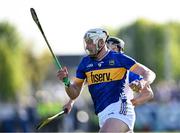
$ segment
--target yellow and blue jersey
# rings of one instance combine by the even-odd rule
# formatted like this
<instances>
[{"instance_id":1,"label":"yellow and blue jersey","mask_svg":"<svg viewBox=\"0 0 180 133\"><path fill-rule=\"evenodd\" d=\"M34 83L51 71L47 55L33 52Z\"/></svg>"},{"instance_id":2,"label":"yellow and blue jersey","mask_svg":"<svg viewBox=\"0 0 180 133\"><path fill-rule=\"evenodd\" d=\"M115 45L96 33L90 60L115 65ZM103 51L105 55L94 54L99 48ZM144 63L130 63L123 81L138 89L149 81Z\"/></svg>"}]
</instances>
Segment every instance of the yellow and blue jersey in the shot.
<instances>
[{"instance_id":1,"label":"yellow and blue jersey","mask_svg":"<svg viewBox=\"0 0 180 133\"><path fill-rule=\"evenodd\" d=\"M100 61L95 60L91 58L88 56L84 57L78 67L76 74L76 78L80 79L81 80L86 80L88 84L89 91L91 95L94 105L95 109L95 113L97 114L103 110L109 105L112 103L119 101L120 97L122 100L124 96L124 87L127 71L128 70L136 65L136 61L128 56L124 54L118 53L112 51L108 51L110 52Z\"/></svg>"}]
</instances>

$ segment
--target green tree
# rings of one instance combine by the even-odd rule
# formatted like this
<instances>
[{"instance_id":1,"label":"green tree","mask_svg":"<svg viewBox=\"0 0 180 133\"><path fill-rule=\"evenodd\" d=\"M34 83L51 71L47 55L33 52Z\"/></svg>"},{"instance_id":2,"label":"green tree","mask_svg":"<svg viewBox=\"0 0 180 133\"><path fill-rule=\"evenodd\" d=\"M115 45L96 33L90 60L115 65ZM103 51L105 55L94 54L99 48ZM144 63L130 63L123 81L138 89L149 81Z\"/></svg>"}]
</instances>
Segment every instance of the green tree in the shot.
<instances>
[{"instance_id":1,"label":"green tree","mask_svg":"<svg viewBox=\"0 0 180 133\"><path fill-rule=\"evenodd\" d=\"M172 75L175 79L179 80L180 78L180 60L179 62L180 55L180 51L179 53L180 47L180 37L179 39L180 31L180 23L174 22L173 22L166 24L165 27L168 27L169 32L168 36L169 34L168 38L170 38L169 45L170 56L169 57L171 60L172 68L171 66Z\"/></svg>"},{"instance_id":2,"label":"green tree","mask_svg":"<svg viewBox=\"0 0 180 133\"><path fill-rule=\"evenodd\" d=\"M28 79L29 83L34 91L35 91L41 88L41 86L47 75L50 68L50 64L52 64L51 59L52 59L50 53L48 52L43 52L42 54L37 56L32 53L33 52L29 50L32 49L28 47L24 49L25 53L24 51L25 62L24 61L26 68L26 69L28 72L26 75L26 76Z\"/></svg>"},{"instance_id":3,"label":"green tree","mask_svg":"<svg viewBox=\"0 0 180 133\"><path fill-rule=\"evenodd\" d=\"M180 32L180 23L174 22L169 23L165 24L160 24L156 23L143 19L139 19L130 25L120 28L117 33L116 36L122 38L125 42L128 45L125 45L127 54L133 57L139 62L149 67L155 71L157 75L157 82L160 80L169 80L173 79L175 80L179 80L180 76L180 63L179 59L180 55L179 51L180 47L180 40L179 36Z\"/></svg>"},{"instance_id":4,"label":"green tree","mask_svg":"<svg viewBox=\"0 0 180 133\"><path fill-rule=\"evenodd\" d=\"M39 89L42 83L45 78L49 68L49 65L51 62L50 54L46 52L38 56L35 56L29 46L33 46L31 45L25 45L23 39L22 39L14 26L7 22L0 22L0 100L7 101L12 101L16 102L18 96L22 95L26 92L28 87L29 87L35 90ZM35 93L35 91L32 92Z\"/></svg>"},{"instance_id":5,"label":"green tree","mask_svg":"<svg viewBox=\"0 0 180 133\"><path fill-rule=\"evenodd\" d=\"M1 22L0 25L0 99L5 101L14 100L15 98L15 92L17 91L21 91L25 86L25 78L23 73L25 72L23 67L23 63L22 59L23 57L22 55L22 51L20 47L21 44L19 35L15 28L12 25L7 22Z\"/></svg>"}]
</instances>

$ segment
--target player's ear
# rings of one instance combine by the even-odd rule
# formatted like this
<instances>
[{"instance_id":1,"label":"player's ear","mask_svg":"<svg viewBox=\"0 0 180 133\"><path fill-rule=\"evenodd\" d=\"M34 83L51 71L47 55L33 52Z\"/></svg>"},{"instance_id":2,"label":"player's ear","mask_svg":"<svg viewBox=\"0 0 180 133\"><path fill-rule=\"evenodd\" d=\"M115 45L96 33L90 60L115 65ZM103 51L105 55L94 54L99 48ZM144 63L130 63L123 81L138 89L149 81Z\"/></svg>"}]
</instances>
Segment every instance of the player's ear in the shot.
<instances>
[{"instance_id":1,"label":"player's ear","mask_svg":"<svg viewBox=\"0 0 180 133\"><path fill-rule=\"evenodd\" d=\"M105 46L105 43L103 39L101 39L98 41L98 45L100 49L104 44Z\"/></svg>"}]
</instances>

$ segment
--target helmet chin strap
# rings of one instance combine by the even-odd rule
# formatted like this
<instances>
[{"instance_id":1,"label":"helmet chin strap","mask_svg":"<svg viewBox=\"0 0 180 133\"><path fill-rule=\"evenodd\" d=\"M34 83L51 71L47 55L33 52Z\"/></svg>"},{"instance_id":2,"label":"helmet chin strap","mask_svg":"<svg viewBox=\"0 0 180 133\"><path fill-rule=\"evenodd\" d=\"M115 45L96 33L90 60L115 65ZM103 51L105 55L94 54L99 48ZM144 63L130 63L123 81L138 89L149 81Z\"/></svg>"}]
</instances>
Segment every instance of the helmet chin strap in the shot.
<instances>
[{"instance_id":1,"label":"helmet chin strap","mask_svg":"<svg viewBox=\"0 0 180 133\"><path fill-rule=\"evenodd\" d=\"M96 55L98 55L102 50L105 46L104 44L98 51Z\"/></svg>"},{"instance_id":2,"label":"helmet chin strap","mask_svg":"<svg viewBox=\"0 0 180 133\"><path fill-rule=\"evenodd\" d=\"M97 59L97 56L102 50L105 46L104 44L99 50L96 51L99 51L95 54L94 55L90 55L91 58L96 59Z\"/></svg>"}]
</instances>

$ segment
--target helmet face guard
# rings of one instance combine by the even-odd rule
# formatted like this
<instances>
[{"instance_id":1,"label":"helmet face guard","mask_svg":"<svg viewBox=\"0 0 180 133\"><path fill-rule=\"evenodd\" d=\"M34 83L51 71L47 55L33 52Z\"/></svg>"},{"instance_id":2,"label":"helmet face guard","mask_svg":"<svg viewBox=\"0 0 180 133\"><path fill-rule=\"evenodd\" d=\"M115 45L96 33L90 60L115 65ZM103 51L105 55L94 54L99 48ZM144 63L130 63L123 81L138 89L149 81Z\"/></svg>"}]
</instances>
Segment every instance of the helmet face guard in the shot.
<instances>
[{"instance_id":1,"label":"helmet face guard","mask_svg":"<svg viewBox=\"0 0 180 133\"><path fill-rule=\"evenodd\" d=\"M104 39L103 40L105 43L108 36L106 31L102 29L92 29L88 31L87 31L84 36L84 47L87 54L92 57L96 57L96 56L102 48L101 47L100 48L98 44L100 39Z\"/></svg>"},{"instance_id":2,"label":"helmet face guard","mask_svg":"<svg viewBox=\"0 0 180 133\"><path fill-rule=\"evenodd\" d=\"M92 57L96 56L96 55L98 52L98 42L97 41L90 38L86 38L85 40L84 38L84 47L87 54Z\"/></svg>"}]
</instances>

